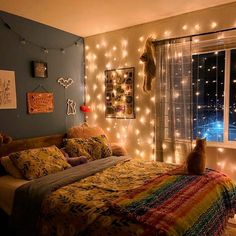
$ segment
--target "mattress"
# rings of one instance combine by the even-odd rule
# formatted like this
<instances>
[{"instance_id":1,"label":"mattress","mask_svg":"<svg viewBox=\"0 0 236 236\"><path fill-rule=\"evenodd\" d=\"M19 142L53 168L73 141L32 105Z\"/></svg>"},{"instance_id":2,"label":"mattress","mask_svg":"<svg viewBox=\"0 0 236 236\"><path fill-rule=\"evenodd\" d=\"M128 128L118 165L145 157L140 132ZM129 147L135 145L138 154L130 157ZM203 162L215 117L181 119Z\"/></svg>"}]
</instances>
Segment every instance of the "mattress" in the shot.
<instances>
[{"instance_id":1,"label":"mattress","mask_svg":"<svg viewBox=\"0 0 236 236\"><path fill-rule=\"evenodd\" d=\"M9 175L5 175L0 177L0 208L4 210L8 215L11 215L13 204L15 191L16 189L29 181L22 179L17 179Z\"/></svg>"}]
</instances>

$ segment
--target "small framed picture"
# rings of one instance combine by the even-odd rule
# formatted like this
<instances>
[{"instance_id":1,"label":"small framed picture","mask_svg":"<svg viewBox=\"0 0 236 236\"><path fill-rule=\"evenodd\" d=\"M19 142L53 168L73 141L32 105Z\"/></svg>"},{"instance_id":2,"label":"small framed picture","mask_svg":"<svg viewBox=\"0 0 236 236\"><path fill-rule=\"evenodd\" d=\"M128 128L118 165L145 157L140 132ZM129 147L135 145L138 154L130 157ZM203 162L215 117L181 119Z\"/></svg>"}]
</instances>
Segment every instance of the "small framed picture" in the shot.
<instances>
[{"instance_id":1,"label":"small framed picture","mask_svg":"<svg viewBox=\"0 0 236 236\"><path fill-rule=\"evenodd\" d=\"M37 61L33 61L32 63L33 71L33 77L38 78L46 78L48 77L48 73L47 64L46 62Z\"/></svg>"}]
</instances>

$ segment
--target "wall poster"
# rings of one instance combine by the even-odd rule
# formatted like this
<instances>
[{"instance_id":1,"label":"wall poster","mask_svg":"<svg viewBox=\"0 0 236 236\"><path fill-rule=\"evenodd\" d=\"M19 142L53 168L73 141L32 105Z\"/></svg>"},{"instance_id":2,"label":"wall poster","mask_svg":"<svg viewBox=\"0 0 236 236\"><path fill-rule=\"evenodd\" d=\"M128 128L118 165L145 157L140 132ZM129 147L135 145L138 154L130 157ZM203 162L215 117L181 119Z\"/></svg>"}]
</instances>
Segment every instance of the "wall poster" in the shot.
<instances>
[{"instance_id":1,"label":"wall poster","mask_svg":"<svg viewBox=\"0 0 236 236\"><path fill-rule=\"evenodd\" d=\"M133 66L129 68L125 68L110 70L105 70L105 107L106 105L105 116L106 118L135 119L134 102L134 76L135 70Z\"/></svg>"},{"instance_id":2,"label":"wall poster","mask_svg":"<svg viewBox=\"0 0 236 236\"><path fill-rule=\"evenodd\" d=\"M15 73L14 71L0 70L0 109L15 109L17 108L16 93L15 77Z\"/></svg>"},{"instance_id":3,"label":"wall poster","mask_svg":"<svg viewBox=\"0 0 236 236\"><path fill-rule=\"evenodd\" d=\"M48 113L53 112L54 108L54 102L53 93L39 92L30 92L28 93L27 94L27 98L28 112L29 114Z\"/></svg>"}]
</instances>

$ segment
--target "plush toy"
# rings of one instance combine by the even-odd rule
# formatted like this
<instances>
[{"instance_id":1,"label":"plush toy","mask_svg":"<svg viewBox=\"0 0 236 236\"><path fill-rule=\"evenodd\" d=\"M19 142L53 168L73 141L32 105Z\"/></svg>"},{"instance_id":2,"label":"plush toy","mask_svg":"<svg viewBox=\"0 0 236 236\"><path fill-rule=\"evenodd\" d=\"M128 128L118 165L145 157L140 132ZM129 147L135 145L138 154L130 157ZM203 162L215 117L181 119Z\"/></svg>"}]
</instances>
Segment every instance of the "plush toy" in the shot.
<instances>
[{"instance_id":1,"label":"plush toy","mask_svg":"<svg viewBox=\"0 0 236 236\"><path fill-rule=\"evenodd\" d=\"M3 146L1 145L6 144L12 142L12 138L9 136L3 133L0 133L0 146Z\"/></svg>"},{"instance_id":2,"label":"plush toy","mask_svg":"<svg viewBox=\"0 0 236 236\"><path fill-rule=\"evenodd\" d=\"M154 58L154 54L153 39L152 37L149 37L146 42L144 51L140 58L141 61L144 62L144 77L143 90L146 92L151 91L152 83L152 79L155 78L156 74L156 67Z\"/></svg>"}]
</instances>

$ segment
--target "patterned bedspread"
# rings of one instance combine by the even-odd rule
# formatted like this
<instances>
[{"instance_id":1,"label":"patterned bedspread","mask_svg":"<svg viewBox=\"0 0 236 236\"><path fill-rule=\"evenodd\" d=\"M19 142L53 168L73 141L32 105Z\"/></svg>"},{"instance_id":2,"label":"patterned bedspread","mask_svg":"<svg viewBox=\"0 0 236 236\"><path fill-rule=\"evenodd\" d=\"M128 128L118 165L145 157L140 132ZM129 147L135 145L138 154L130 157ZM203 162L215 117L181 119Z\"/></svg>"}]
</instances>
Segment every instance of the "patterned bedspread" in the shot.
<instances>
[{"instance_id":1,"label":"patterned bedspread","mask_svg":"<svg viewBox=\"0 0 236 236\"><path fill-rule=\"evenodd\" d=\"M176 175L171 172L177 166L158 162L146 162L141 160L133 159L131 161L119 164L102 172L61 188L57 190L45 198L42 205L40 217L38 224L40 235L50 236L54 235L63 236L82 235L87 236L91 235L95 236L100 235L168 235L221 235L226 222L235 212L236 190L229 178L219 172L208 170L204 175L200 176Z\"/></svg>"}]
</instances>

